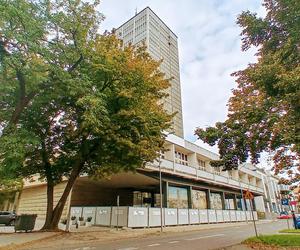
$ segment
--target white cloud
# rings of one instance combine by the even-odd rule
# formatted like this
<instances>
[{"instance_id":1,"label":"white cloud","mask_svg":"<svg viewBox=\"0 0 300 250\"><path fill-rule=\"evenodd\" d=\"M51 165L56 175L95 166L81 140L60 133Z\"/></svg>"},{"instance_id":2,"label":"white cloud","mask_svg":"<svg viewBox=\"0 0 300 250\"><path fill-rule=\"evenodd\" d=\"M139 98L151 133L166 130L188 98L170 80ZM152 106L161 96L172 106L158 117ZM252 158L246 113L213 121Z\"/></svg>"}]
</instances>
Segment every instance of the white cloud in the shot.
<instances>
[{"instance_id":1,"label":"white cloud","mask_svg":"<svg viewBox=\"0 0 300 250\"><path fill-rule=\"evenodd\" d=\"M196 127L204 127L211 125L218 121L222 121L226 118L227 112L226 104L231 94L231 89L235 87L234 79L229 75L234 71L245 68L249 62L254 61L254 50L247 52L241 52L241 44L239 35L241 30L236 23L237 16L244 10L249 10L264 15L264 9L261 5L261 0L171 0L129 0L125 1L117 0L103 0L99 10L106 16L102 29L111 29L119 26L134 15L136 7L139 11L148 6L177 34L179 41L179 52L181 76L183 110L185 137L190 140L195 140L194 131ZM202 142L196 142L207 148Z\"/></svg>"}]
</instances>

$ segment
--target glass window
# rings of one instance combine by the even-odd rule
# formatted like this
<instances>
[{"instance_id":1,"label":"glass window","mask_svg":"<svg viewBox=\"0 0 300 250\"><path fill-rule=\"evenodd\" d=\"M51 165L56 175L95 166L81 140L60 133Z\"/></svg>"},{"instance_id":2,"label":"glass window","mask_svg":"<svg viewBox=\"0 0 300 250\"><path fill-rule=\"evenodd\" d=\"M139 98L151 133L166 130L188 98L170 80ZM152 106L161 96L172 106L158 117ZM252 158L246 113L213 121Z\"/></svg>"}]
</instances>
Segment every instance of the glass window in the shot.
<instances>
[{"instance_id":1,"label":"glass window","mask_svg":"<svg viewBox=\"0 0 300 250\"><path fill-rule=\"evenodd\" d=\"M207 201L206 192L204 191L196 190L192 190L192 208L195 209L207 209Z\"/></svg>"},{"instance_id":2,"label":"glass window","mask_svg":"<svg viewBox=\"0 0 300 250\"><path fill-rule=\"evenodd\" d=\"M210 195L211 209L218 209L222 210L223 209L222 202L221 194L217 193L211 193Z\"/></svg>"},{"instance_id":3,"label":"glass window","mask_svg":"<svg viewBox=\"0 0 300 250\"><path fill-rule=\"evenodd\" d=\"M168 207L173 208L188 208L188 195L187 188L186 188L170 186L168 188Z\"/></svg>"}]
</instances>

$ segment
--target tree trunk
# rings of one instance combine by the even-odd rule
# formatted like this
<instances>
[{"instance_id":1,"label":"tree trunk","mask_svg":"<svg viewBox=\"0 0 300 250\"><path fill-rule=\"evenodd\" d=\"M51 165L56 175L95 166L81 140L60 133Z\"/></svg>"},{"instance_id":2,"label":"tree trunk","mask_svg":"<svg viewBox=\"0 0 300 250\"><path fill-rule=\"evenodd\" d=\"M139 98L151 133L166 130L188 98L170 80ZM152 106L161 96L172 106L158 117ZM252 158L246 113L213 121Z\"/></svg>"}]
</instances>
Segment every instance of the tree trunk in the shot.
<instances>
[{"instance_id":1,"label":"tree trunk","mask_svg":"<svg viewBox=\"0 0 300 250\"><path fill-rule=\"evenodd\" d=\"M53 215L54 196L54 187L53 182L48 182L47 180L47 205L46 218L45 223L41 230L47 230L49 227L51 223Z\"/></svg>"},{"instance_id":2,"label":"tree trunk","mask_svg":"<svg viewBox=\"0 0 300 250\"><path fill-rule=\"evenodd\" d=\"M60 220L62 213L68 197L73 186L77 178L78 177L84 163L84 161L82 160L78 160L72 171L69 179L62 195L60 199L52 212L51 221L48 223L44 225L43 230L52 231L58 230L58 224Z\"/></svg>"},{"instance_id":3,"label":"tree trunk","mask_svg":"<svg viewBox=\"0 0 300 250\"><path fill-rule=\"evenodd\" d=\"M42 159L44 164L45 172L47 183L47 203L46 218L45 223L42 229L43 230L47 228L50 224L52 220L53 213L54 197L54 185L52 169L49 160L47 152L47 148L45 138L43 138L42 141Z\"/></svg>"}]
</instances>

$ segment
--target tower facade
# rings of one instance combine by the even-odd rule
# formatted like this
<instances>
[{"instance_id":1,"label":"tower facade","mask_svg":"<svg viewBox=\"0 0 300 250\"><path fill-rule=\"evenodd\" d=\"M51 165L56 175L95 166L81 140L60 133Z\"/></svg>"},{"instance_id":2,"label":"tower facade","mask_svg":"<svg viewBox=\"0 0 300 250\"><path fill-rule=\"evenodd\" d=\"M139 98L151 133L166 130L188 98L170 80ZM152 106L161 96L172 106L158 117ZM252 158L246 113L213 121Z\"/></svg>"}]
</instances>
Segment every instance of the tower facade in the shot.
<instances>
[{"instance_id":1,"label":"tower facade","mask_svg":"<svg viewBox=\"0 0 300 250\"><path fill-rule=\"evenodd\" d=\"M116 35L123 40L124 46L131 44L134 45L145 44L149 53L154 60L163 60L160 69L165 75L166 78L171 79L170 83L171 85L167 90L168 96L163 101L165 110L171 114L176 113L173 119L172 131L178 136L183 138L183 127L182 108L181 95L180 74L179 67L178 46L177 37L167 25L148 7L147 7L116 29Z\"/></svg>"}]
</instances>

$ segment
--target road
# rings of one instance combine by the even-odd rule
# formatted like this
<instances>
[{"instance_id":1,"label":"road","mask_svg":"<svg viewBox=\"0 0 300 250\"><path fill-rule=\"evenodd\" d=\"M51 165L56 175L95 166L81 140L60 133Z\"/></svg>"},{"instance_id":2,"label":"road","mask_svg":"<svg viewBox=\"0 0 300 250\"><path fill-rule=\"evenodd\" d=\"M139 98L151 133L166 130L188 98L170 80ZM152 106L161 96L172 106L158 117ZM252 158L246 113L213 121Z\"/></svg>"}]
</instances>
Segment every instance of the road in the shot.
<instances>
[{"instance_id":1,"label":"road","mask_svg":"<svg viewBox=\"0 0 300 250\"><path fill-rule=\"evenodd\" d=\"M21 248L25 250L33 249L48 250L48 249L79 250L143 250L147 249L152 250L180 250L184 249L195 250L218 249L237 244L249 237L254 236L254 231L253 224L251 223L245 225L240 225L229 227L217 228L198 231L168 233L160 235L150 235L146 237L124 239L100 242L91 240L90 242L80 242L64 244L63 240L61 239L57 241L54 239L46 244L35 244L27 248ZM274 222L270 222L257 225L257 227L259 234L268 234L277 233L279 230L287 228L286 221L278 221Z\"/></svg>"}]
</instances>

